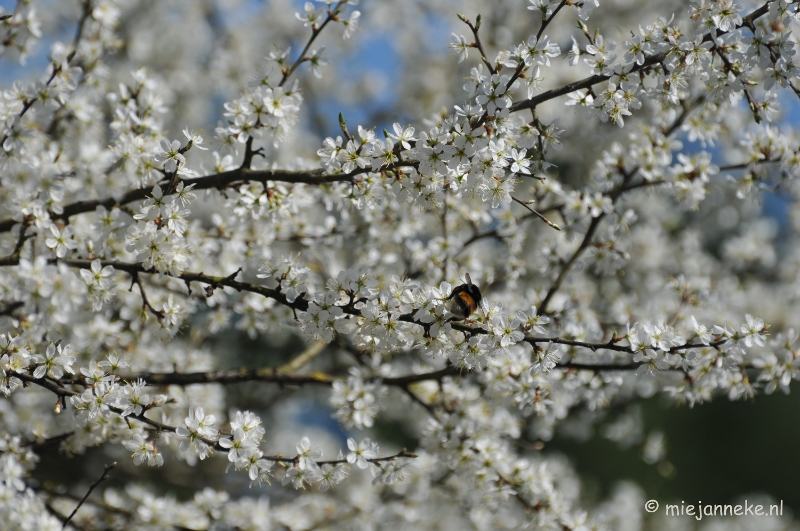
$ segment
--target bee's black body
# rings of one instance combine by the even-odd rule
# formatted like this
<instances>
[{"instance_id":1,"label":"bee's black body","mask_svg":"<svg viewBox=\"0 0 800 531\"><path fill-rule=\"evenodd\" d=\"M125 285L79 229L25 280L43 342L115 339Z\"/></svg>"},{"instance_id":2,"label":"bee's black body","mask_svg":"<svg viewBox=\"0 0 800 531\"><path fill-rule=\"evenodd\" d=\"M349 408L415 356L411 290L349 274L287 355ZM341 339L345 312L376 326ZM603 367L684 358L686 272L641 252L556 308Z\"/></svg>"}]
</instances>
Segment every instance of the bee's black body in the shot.
<instances>
[{"instance_id":1,"label":"bee's black body","mask_svg":"<svg viewBox=\"0 0 800 531\"><path fill-rule=\"evenodd\" d=\"M448 298L451 301L449 309L454 316L451 320L464 320L476 310L482 298L480 291L476 285L472 284L469 275L466 274L467 282L454 288Z\"/></svg>"}]
</instances>

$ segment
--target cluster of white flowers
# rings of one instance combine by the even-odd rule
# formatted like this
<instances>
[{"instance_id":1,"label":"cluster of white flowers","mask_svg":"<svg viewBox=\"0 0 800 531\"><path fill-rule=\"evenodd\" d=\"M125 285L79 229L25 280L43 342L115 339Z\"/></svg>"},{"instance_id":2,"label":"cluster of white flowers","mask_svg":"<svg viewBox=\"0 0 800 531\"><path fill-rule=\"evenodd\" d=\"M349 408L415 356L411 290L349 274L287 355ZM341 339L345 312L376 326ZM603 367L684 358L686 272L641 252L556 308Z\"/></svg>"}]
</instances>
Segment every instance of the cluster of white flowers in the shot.
<instances>
[{"instance_id":1,"label":"cluster of white flowers","mask_svg":"<svg viewBox=\"0 0 800 531\"><path fill-rule=\"evenodd\" d=\"M273 265L272 263L266 262L260 267L257 277L266 279L266 285L270 288L277 288L284 293L286 300L290 303L294 303L296 299L309 290L305 282L309 269L301 265L295 263L296 261L291 257L284 257L280 264Z\"/></svg>"},{"instance_id":2,"label":"cluster of white flowers","mask_svg":"<svg viewBox=\"0 0 800 531\"><path fill-rule=\"evenodd\" d=\"M650 12L633 5L619 21L595 0L528 0L503 27L460 15L449 48L458 55L433 64L415 38L423 33L418 8L451 15L449 2L377 3L362 15L351 0L305 2L289 28L283 12L241 23L255 30L223 32L235 3L178 1L154 16L136 0L91 0L74 12L38 9L24 0L8 18L0 8L0 52L24 61L43 27L63 27L63 15L79 28L71 43L50 39L49 55L35 74L7 83L0 98L0 447L0 528L59 529L78 502L30 476L52 441L71 456L96 447L123 463L114 473L135 473L193 483L195 497L183 503L131 483L85 501L72 523L93 528L188 528L443 527L572 529L623 528L622 505L639 515L645 493L630 485L595 507L585 501L567 462L538 451L560 431L585 434L601 423L609 405L624 407L626 413L599 432L623 446L638 445L647 464L664 464L667 448L662 431L644 431L638 402L660 391L675 403L694 406L722 396L738 400L789 389L800 376L800 353L796 348L800 296L799 208L766 219L752 198L780 189L795 193L800 172L800 139L780 120L800 92L800 71L794 63L800 3L787 0L741 5L728 0L704 0L614 39L616 29ZM412 111L356 115L363 125L347 126L348 107L339 115L337 135L324 126L328 95L342 91L355 102L379 85L336 76L360 26L383 26L424 75L395 88ZM270 502L211 490L197 483L217 453L244 483L292 485ZM306 42L298 56L288 48L269 48L266 70L241 87L255 67L247 47L264 26L286 42ZM450 309L460 283L482 294L477 310L463 320ZM335 419L337 431L297 423L307 409ZM171 9L185 9L187 27L205 20L202 32L175 28ZM214 146L206 149L200 127L219 118ZM440 79L446 72L468 98L460 103ZM346 44L321 40L340 22ZM425 121L427 102L452 102ZM347 441L334 460L323 461L323 454ZM288 361L282 355L305 341L300 354ZM262 389L230 392L239 382ZM578 30L560 30L571 16Z\"/></svg>"},{"instance_id":3,"label":"cluster of white flowers","mask_svg":"<svg viewBox=\"0 0 800 531\"><path fill-rule=\"evenodd\" d=\"M19 437L12 440L0 440L0 478L0 513L4 515L4 521L3 526L9 529L39 529L45 531L56 531L62 528L62 523L56 516L48 512L43 501L32 488L28 487L25 480L26 469L31 469L36 462L36 458L32 453L21 448Z\"/></svg>"},{"instance_id":4,"label":"cluster of white flowers","mask_svg":"<svg viewBox=\"0 0 800 531\"><path fill-rule=\"evenodd\" d=\"M548 147L560 149L559 129L535 119L529 123L510 111L525 108L525 101L514 106L511 97L524 75L530 102L542 80L539 69L550 66L550 59L559 57L562 51L545 36L531 36L525 43L498 54L496 66L515 69L514 74L482 73L482 65L473 69L465 88L473 99L451 114L439 116L433 128L415 135L415 128L393 124L394 133L384 132L386 139L381 141L374 132L359 125L358 136L327 138L318 152L328 173L346 175L353 185L347 185L348 197L357 207L373 206L395 198L429 209L442 205L445 190L490 202L493 208L511 202L519 177L532 174L543 179L550 164L544 160ZM786 65L796 51L778 34L768 31L764 23L772 19L772 28L783 28L792 15L788 2L773 2L766 20L757 19L753 38L743 36L742 20L735 8L720 1L695 5L692 18L701 20L692 41L686 29L661 18L625 43L627 50L619 65L613 51L616 45L582 25L589 43L583 50L575 39L570 56L572 65L582 56L600 80L609 80L606 89L596 94L584 88L569 94L568 106L576 106L588 119L596 116L623 126L625 117L642 108L642 100L657 101L673 111L687 98L690 81L695 78L705 82L709 96L683 127L693 136L712 143L719 133L709 110L718 111L727 102L746 96L757 122L771 119L778 108L773 77L777 77L780 85L788 85L793 74ZM682 160L681 165L663 174L670 161L646 152L661 148L667 135L652 129L634 138L650 138L652 146L636 141L642 147L625 158L631 168L640 160L644 179L674 183L675 195L690 209L704 199L709 176L715 175L717 168L706 151L696 155L695 164ZM601 181L598 192L586 191L563 192L565 201L581 208L570 208L577 218L613 213L613 203ZM470 46L463 36L455 35L453 46L463 61ZM747 87L758 82L763 81L764 97L757 102ZM768 162L785 162L786 147L773 153ZM763 149L754 164L766 163ZM549 191L560 193L557 183ZM713 39L710 32L721 32Z\"/></svg>"},{"instance_id":5,"label":"cluster of white flowers","mask_svg":"<svg viewBox=\"0 0 800 531\"><path fill-rule=\"evenodd\" d=\"M381 387L379 382L373 383L365 383L357 373L348 377L347 382L334 382L329 404L337 409L333 415L347 427L354 426L361 429L373 427L374 420L380 411L379 400L381 394L386 394L386 389Z\"/></svg>"},{"instance_id":6,"label":"cluster of white flowers","mask_svg":"<svg viewBox=\"0 0 800 531\"><path fill-rule=\"evenodd\" d=\"M177 187L174 195L165 198L159 184L153 188L151 197L143 201L138 214L133 216L137 223L129 226L125 238L126 250L131 253L149 269L178 275L183 269L191 252L184 237L188 224L189 209L182 207L190 204L197 197L190 191L193 185L186 187L182 181Z\"/></svg>"},{"instance_id":7,"label":"cluster of white flowers","mask_svg":"<svg viewBox=\"0 0 800 531\"><path fill-rule=\"evenodd\" d=\"M231 146L233 140L244 145L251 138L261 138L266 132L276 143L284 138L293 128L298 118L302 97L294 81L291 88L286 89L270 80L270 77L265 77L259 86L247 92L237 99L225 104L225 114L230 124L226 127L218 127L215 131L221 144ZM284 59L287 50L275 59Z\"/></svg>"}]
</instances>

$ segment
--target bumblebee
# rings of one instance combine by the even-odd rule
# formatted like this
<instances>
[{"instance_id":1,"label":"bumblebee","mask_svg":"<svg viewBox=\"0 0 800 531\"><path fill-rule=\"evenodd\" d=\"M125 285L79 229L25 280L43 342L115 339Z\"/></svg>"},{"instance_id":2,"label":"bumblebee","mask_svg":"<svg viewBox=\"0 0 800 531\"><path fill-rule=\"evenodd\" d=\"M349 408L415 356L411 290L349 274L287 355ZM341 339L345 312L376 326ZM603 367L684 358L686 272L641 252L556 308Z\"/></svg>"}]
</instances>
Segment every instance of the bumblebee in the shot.
<instances>
[{"instance_id":1,"label":"bumblebee","mask_svg":"<svg viewBox=\"0 0 800 531\"><path fill-rule=\"evenodd\" d=\"M477 310L479 304L482 298L479 288L471 282L470 274L466 274L466 283L460 285L454 288L447 300L451 301L449 310L454 316L449 320L456 321L464 320Z\"/></svg>"}]
</instances>

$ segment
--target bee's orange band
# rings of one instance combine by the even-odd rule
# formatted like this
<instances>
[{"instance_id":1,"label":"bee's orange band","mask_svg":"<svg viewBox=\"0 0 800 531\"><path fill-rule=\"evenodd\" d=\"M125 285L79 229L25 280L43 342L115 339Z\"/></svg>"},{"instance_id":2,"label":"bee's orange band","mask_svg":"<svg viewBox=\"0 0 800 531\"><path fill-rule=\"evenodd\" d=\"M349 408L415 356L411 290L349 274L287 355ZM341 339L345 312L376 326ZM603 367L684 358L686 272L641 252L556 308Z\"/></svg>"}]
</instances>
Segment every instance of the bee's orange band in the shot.
<instances>
[{"instance_id":1,"label":"bee's orange band","mask_svg":"<svg viewBox=\"0 0 800 531\"><path fill-rule=\"evenodd\" d=\"M462 291L456 295L465 302L470 310L470 314L476 311L477 305L473 297L466 291Z\"/></svg>"}]
</instances>

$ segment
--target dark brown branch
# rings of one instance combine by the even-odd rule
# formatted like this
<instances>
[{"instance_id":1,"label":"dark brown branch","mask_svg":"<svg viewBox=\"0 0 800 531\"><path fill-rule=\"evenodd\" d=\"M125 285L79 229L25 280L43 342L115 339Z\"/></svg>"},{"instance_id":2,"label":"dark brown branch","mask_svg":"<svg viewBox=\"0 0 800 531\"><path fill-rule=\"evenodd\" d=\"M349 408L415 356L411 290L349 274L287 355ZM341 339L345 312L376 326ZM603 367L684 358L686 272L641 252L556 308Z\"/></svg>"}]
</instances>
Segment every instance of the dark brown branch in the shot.
<instances>
[{"instance_id":1,"label":"dark brown branch","mask_svg":"<svg viewBox=\"0 0 800 531\"><path fill-rule=\"evenodd\" d=\"M560 288L575 263L581 255L589 246L604 216L603 212L597 217L593 218L589 226L582 242L566 263L562 267L555 281L553 282L541 303L539 309L540 313L545 314L549 304L555 294Z\"/></svg>"},{"instance_id":2,"label":"dark brown branch","mask_svg":"<svg viewBox=\"0 0 800 531\"><path fill-rule=\"evenodd\" d=\"M511 108L511 112L515 112L527 109L533 109L540 104L555 98L583 89L587 89L597 84L608 80L612 76L600 74L594 75L558 88L547 91L537 95L530 99L520 101L513 104ZM630 72L636 72L645 70L664 61L669 52L664 52L647 57L642 65L635 65ZM766 3L743 18L742 24L736 28L747 27L755 20L764 15L768 12L770 1ZM704 42L713 40L709 34L704 38Z\"/></svg>"},{"instance_id":3,"label":"dark brown branch","mask_svg":"<svg viewBox=\"0 0 800 531\"><path fill-rule=\"evenodd\" d=\"M144 373L123 376L129 380L141 378L153 384L166 385L170 384L187 385L201 383L232 383L248 381L260 381L290 384L315 384L330 385L336 378L317 373L306 375L288 374L272 368L249 369L244 368L228 371L223 370L192 373ZM222 277L186 272L176 277L188 282L195 281L208 284L212 287L227 286L242 291L253 292L272 299L295 310L307 311L309 302L301 297L290 303L280 291L256 285L233 280L233 275ZM603 343L591 343L553 337L524 336L524 341L534 345L541 343L555 343L595 350L604 349L633 354L636 352L630 347L617 345L618 339ZM415 382L442 378L459 373L459 369L451 366L431 373L386 378L382 380L385 385L404 386ZM51 390L60 396L69 396L78 394L45 380L36 380L26 374L17 374L21 379L35 383ZM132 274L148 273L141 264L107 261L101 263ZM722 339L710 345L688 343L670 348L670 353L692 348L716 347L721 344ZM451 323L452 328L471 334L488 334L483 328L466 326L459 323ZM91 266L90 260L61 260L69 266L87 269ZM421 326L425 325L413 320L412 313L398 316L399 321L415 324ZM356 316L360 315L360 311L351 305L341 307L345 313ZM591 239L587 233L586 242Z\"/></svg>"},{"instance_id":4,"label":"dark brown branch","mask_svg":"<svg viewBox=\"0 0 800 531\"><path fill-rule=\"evenodd\" d=\"M481 15L479 14L476 18L476 23L474 24L467 18L459 14L459 18L469 27L473 34L474 42L470 44L470 47L476 48L481 55L481 59L487 67L489 71L489 75L496 73L496 67L491 64L487 57L479 36L479 31L481 24Z\"/></svg>"},{"instance_id":5,"label":"dark brown branch","mask_svg":"<svg viewBox=\"0 0 800 531\"><path fill-rule=\"evenodd\" d=\"M336 378L317 373L306 375L288 374L272 368L249 369L244 368L228 371L224 370L192 373L144 373L123 376L128 380L142 378L152 384L166 385L171 384L187 385L199 383L233 383L247 381L260 381L293 384L317 384L330 385ZM226 286L242 291L253 292L272 299L295 310L306 311L309 305L307 300L300 298L290 303L280 291L248 283L233 280L233 274L226 277L211 276L198 273L185 272L176 277L188 282L195 281L207 284L214 288ZM591 343L553 337L525 336L523 340L533 345L541 343L554 343L590 349L594 351L602 349L624 352L632 354L636 352L632 348L618 345L619 337L606 343ZM383 383L387 385L403 386L420 381L438 379L461 372L457 368L450 366L443 369L430 373L384 378ZM23 373L18 373L20 379L40 385L61 396L70 396L78 394L45 380L37 380ZM109 261L103 261L102 266L110 265L116 269L135 275L154 272L145 270L141 264ZM670 353L692 348L718 347L724 340L720 339L709 345L688 343L670 348ZM487 330L458 323L451 323L452 328L471 334L487 334ZM87 269L91 267L90 260L59 260L69 266ZM356 316L361 315L359 310L349 304L341 307L344 313ZM422 326L426 325L413 320L412 314L405 314L398 317L400 321ZM13 265L4 260L0 260L0 265ZM587 233L586 241L590 240Z\"/></svg>"},{"instance_id":6,"label":"dark brown branch","mask_svg":"<svg viewBox=\"0 0 800 531\"><path fill-rule=\"evenodd\" d=\"M73 500L77 502L81 499L76 495L66 492L59 492L55 490L49 489L43 486L39 486L36 490L39 492L44 493L50 496L51 500L57 498L64 498ZM108 505L100 501L92 501L88 500L84 503L94 506L103 510L127 516L130 516L134 513L121 508ZM64 518L63 516L60 518L63 523Z\"/></svg>"},{"instance_id":7,"label":"dark brown branch","mask_svg":"<svg viewBox=\"0 0 800 531\"><path fill-rule=\"evenodd\" d=\"M44 439L40 441L35 440L22 442L21 446L39 448L63 441L74 435L74 431L69 431L55 436Z\"/></svg>"},{"instance_id":8,"label":"dark brown branch","mask_svg":"<svg viewBox=\"0 0 800 531\"><path fill-rule=\"evenodd\" d=\"M591 246L592 240L606 213L601 212L599 216L593 218L581 243L578 248L560 270L558 275L546 294L540 305L540 312L543 314L547 312L547 308L553 297L560 288L575 263L583 252ZM662 132L666 137L675 133L695 107L704 101L704 96L700 96L690 104L683 104L682 112L668 128ZM624 168L619 168L624 180L608 195L614 205L622 194L627 190L632 179L638 172L641 167L637 166L627 172Z\"/></svg>"},{"instance_id":9,"label":"dark brown branch","mask_svg":"<svg viewBox=\"0 0 800 531\"><path fill-rule=\"evenodd\" d=\"M87 500L85 503L101 510L121 516L129 518L134 517L134 512L122 508L109 505L102 501L91 501ZM65 498L77 501L81 499L69 493L62 493L39 486L36 490L50 496L51 500L57 498ZM49 511L62 522L65 520L65 517L53 509L48 502L45 503ZM170 527L179 531L194 531L192 529L175 524L171 524ZM71 526L75 527L74 522Z\"/></svg>"},{"instance_id":10,"label":"dark brown branch","mask_svg":"<svg viewBox=\"0 0 800 531\"><path fill-rule=\"evenodd\" d=\"M749 90L745 84L745 80L742 80L743 91L754 118L755 123L759 124L762 120L758 107ZM725 68L724 69L725 73L733 73L738 78L740 74L734 67L729 59L719 47L715 45L712 48L719 56L723 62Z\"/></svg>"},{"instance_id":11,"label":"dark brown branch","mask_svg":"<svg viewBox=\"0 0 800 531\"><path fill-rule=\"evenodd\" d=\"M283 76L278 86L283 86L288 79L294 72L298 68L300 64L308 59L306 55L311 46L317 37L328 23L334 20L338 20L338 15L341 8L348 0L340 0L334 8L329 9L327 17L319 27L312 27L312 34L294 64L289 69L284 71Z\"/></svg>"},{"instance_id":12,"label":"dark brown branch","mask_svg":"<svg viewBox=\"0 0 800 531\"><path fill-rule=\"evenodd\" d=\"M241 184L252 182L264 183L271 181L298 184L322 185L338 182L354 182L359 175L372 172L371 168L358 168L349 173L326 175L322 169L303 171L277 170L252 170L245 168L237 168L226 172L182 181L186 186L195 185L194 190L200 190L216 188L220 190ZM142 188L128 191L118 198L111 197L76 202L65 205L61 214L51 213L51 219L65 219L78 214L94 211L97 207L102 206L109 210L132 202L144 200L150 195L152 190L148 188ZM10 231L18 222L12 219L0 220L0 233ZM391 170L412 165L411 163L399 162L381 170ZM164 196L169 194L165 191Z\"/></svg>"},{"instance_id":13,"label":"dark brown branch","mask_svg":"<svg viewBox=\"0 0 800 531\"><path fill-rule=\"evenodd\" d=\"M272 368L240 368L236 369L188 373L141 373L119 374L120 378L127 381L142 379L152 385L186 385L210 383L228 384L255 381L285 384L298 384L331 385L342 378L321 373L303 374L288 374ZM616 338L604 343L593 343L556 337L525 336L524 341L534 346L543 343L550 343L588 349L594 352L601 350L607 350L634 355L638 352L631 347L618 344L623 338ZM471 372L451 365L444 368L429 372L402 376L381 378L382 384L406 389L410 385L418 382L435 380L440 382L444 377L471 374ZM640 367L642 363L634 363L614 365L565 363L556 368L576 368L602 371L609 370L631 370ZM716 348L723 344L726 340L718 339L710 344L689 342L671 347L668 352L676 353L691 349ZM488 332L479 328L473 328L458 324L453 324L453 328L473 334L484 334Z\"/></svg>"},{"instance_id":14,"label":"dark brown branch","mask_svg":"<svg viewBox=\"0 0 800 531\"><path fill-rule=\"evenodd\" d=\"M582 363L569 362L557 365L557 368L580 370L605 371L628 371L637 370L642 366L647 364L643 362L638 362L622 364L615 364L611 363L607 364L596 364ZM669 368L668 370L682 370L678 368Z\"/></svg>"},{"instance_id":15,"label":"dark brown branch","mask_svg":"<svg viewBox=\"0 0 800 531\"><path fill-rule=\"evenodd\" d=\"M154 373L148 372L124 374L118 375L122 380L133 381L141 378L149 384L154 385L186 385L212 383L228 384L255 381L285 384L294 384L298 385L307 384L328 386L341 378L320 373L304 374L295 374L283 373L273 368L242 368L189 373ZM384 378L380 381L385 385L404 387L417 382L432 380L440 380L446 376L458 375L460 370L451 366L446 368L428 373L414 374L405 376Z\"/></svg>"},{"instance_id":16,"label":"dark brown branch","mask_svg":"<svg viewBox=\"0 0 800 531\"><path fill-rule=\"evenodd\" d=\"M566 4L568 0L562 0L549 17L543 20L542 24L537 33L536 37L537 41L541 38L545 30L550 23L555 17L558 13Z\"/></svg>"},{"instance_id":17,"label":"dark brown branch","mask_svg":"<svg viewBox=\"0 0 800 531\"><path fill-rule=\"evenodd\" d=\"M160 322L165 316L164 310L158 310L152 306L147 297L143 284L139 275L134 273L133 277L133 281L139 288L142 300L143 307L148 309Z\"/></svg>"},{"instance_id":18,"label":"dark brown branch","mask_svg":"<svg viewBox=\"0 0 800 531\"><path fill-rule=\"evenodd\" d=\"M232 275L226 276L213 276L200 273L185 272L171 277L190 282L194 281L208 284L211 288L216 289L224 286L232 288L238 291L245 291L259 294L265 297L273 299L282 304L296 310L306 311L308 307L308 301L300 297L290 304L285 295L278 290L272 289L257 285L234 280ZM114 261L100 261L103 266L111 266L115 269L126 272L134 277L134 284L139 274L160 274L156 271L147 269L140 263L130 263ZM83 259L72 259L68 260L50 259L49 264L64 263L71 267L86 269L91 269L91 261ZM19 257L8 256L0 258L0 266L14 266L19 264ZM347 306L342 308L348 313L358 314L354 308Z\"/></svg>"},{"instance_id":19,"label":"dark brown branch","mask_svg":"<svg viewBox=\"0 0 800 531\"><path fill-rule=\"evenodd\" d=\"M724 172L748 169L753 166L764 164L781 162L779 160L767 159L749 163L741 163L722 166L719 167L719 172ZM665 181L661 180L651 181L643 180L630 185L622 189L623 193L637 189L649 187L655 187L661 185L668 185L673 184L672 181Z\"/></svg>"},{"instance_id":20,"label":"dark brown branch","mask_svg":"<svg viewBox=\"0 0 800 531\"><path fill-rule=\"evenodd\" d=\"M405 449L394 455L380 458L367 459L368 462L376 464L381 462L392 461L401 458L416 458L417 454L413 452L409 452ZM340 460L320 461L316 461L317 465L321 466L326 464L331 465L344 464L348 462L345 458ZM290 458L266 458L274 461L291 462L297 458L288 459Z\"/></svg>"},{"instance_id":21,"label":"dark brown branch","mask_svg":"<svg viewBox=\"0 0 800 531\"><path fill-rule=\"evenodd\" d=\"M15 256L20 256L23 247L27 239L34 236L32 235L26 235L28 227L31 225L28 219L24 219L22 225L20 226L18 238L14 248L11 254Z\"/></svg>"},{"instance_id":22,"label":"dark brown branch","mask_svg":"<svg viewBox=\"0 0 800 531\"><path fill-rule=\"evenodd\" d=\"M457 375L465 371L451 365L439 370L427 373L415 374L399 377L382 378L382 383L388 385L404 387L417 382L433 380L441 381L443 377Z\"/></svg>"},{"instance_id":23,"label":"dark brown branch","mask_svg":"<svg viewBox=\"0 0 800 531\"><path fill-rule=\"evenodd\" d=\"M469 239L464 242L458 250L451 254L454 258L466 250L471 245L483 239L490 238L496 238L502 241L504 239L500 234L498 228L479 233L475 227L475 232ZM515 224L519 224L538 216L532 213L531 214L527 214L515 220ZM543 210L543 212L554 211L558 211L564 205L558 205L556 206L551 206ZM417 278L422 273L421 269L420 271L414 271L407 276L410 278Z\"/></svg>"},{"instance_id":24,"label":"dark brown branch","mask_svg":"<svg viewBox=\"0 0 800 531\"><path fill-rule=\"evenodd\" d=\"M15 123L11 127L8 131L13 131L15 125L19 123L24 116L33 106L39 99L39 96L33 96L25 101ZM61 71L62 65L57 65L53 64L53 71L45 84L45 88L47 88ZM9 136L9 133L7 131L0 140L0 146L1 148Z\"/></svg>"},{"instance_id":25,"label":"dark brown branch","mask_svg":"<svg viewBox=\"0 0 800 531\"><path fill-rule=\"evenodd\" d=\"M68 524L96 487L102 482L107 479L108 472L116 466L118 462L112 462L111 464L105 465L103 473L100 478L91 484L87 492L72 512L66 519L63 523L62 529L65 529Z\"/></svg>"},{"instance_id":26,"label":"dark brown branch","mask_svg":"<svg viewBox=\"0 0 800 531\"><path fill-rule=\"evenodd\" d=\"M216 188L222 189L238 183L275 181L280 182L318 185L336 182L352 182L358 175L370 172L370 169L358 169L348 174L325 175L322 169L307 171L269 170L252 170L245 168L238 168L227 172L183 181L187 186L193 184L196 190ZM118 198L111 197L75 202L64 206L64 211L61 215L52 214L51 219L66 219L77 214L94 211L99 205L109 209L145 199L151 191L147 189L130 190ZM544 92L530 99L515 103L510 110L515 111L535 108L538 104L584 88L589 88L598 83L608 80L611 76L595 75L559 88ZM753 21L767 13L769 2L743 18L742 26L750 27ZM638 71L652 66L664 60L664 53L646 58L644 65L638 65L633 70ZM17 222L12 219L0 220L0 233L9 231ZM295 63L287 74L295 70L299 63ZM409 164L399 163L388 169L399 167ZM24 106L22 114L28 110ZM32 100L27 105L33 105Z\"/></svg>"},{"instance_id":27,"label":"dark brown branch","mask_svg":"<svg viewBox=\"0 0 800 531\"><path fill-rule=\"evenodd\" d=\"M149 372L125 374L120 374L120 378L127 381L133 381L140 378L152 385L186 385L210 383L220 383L225 384L254 381L278 383L283 384L307 384L330 385L337 379L320 373L304 374L297 374L283 373L276 369L267 367L268 368L241 368L229 370L216 370L203 372L185 373L155 373Z\"/></svg>"},{"instance_id":28,"label":"dark brown branch","mask_svg":"<svg viewBox=\"0 0 800 531\"><path fill-rule=\"evenodd\" d=\"M77 50L79 44L85 27L85 23L92 14L92 4L91 0L84 0L82 7L82 12L81 17L78 24L75 36L73 40L72 47L72 52L71 56L75 54Z\"/></svg>"},{"instance_id":29,"label":"dark brown branch","mask_svg":"<svg viewBox=\"0 0 800 531\"><path fill-rule=\"evenodd\" d=\"M767 159L762 160L750 163L745 163L733 164L719 167L719 171L721 172L739 170L743 169L747 169L753 166L761 164L774 163L780 162L779 160Z\"/></svg>"},{"instance_id":30,"label":"dark brown branch","mask_svg":"<svg viewBox=\"0 0 800 531\"><path fill-rule=\"evenodd\" d=\"M79 393L65 388L44 378L38 379L35 378L31 375L24 373L14 371L10 371L10 374L29 384L34 384L44 388L54 393L59 397L77 396Z\"/></svg>"},{"instance_id":31,"label":"dark brown branch","mask_svg":"<svg viewBox=\"0 0 800 531\"><path fill-rule=\"evenodd\" d=\"M26 382L40 386L53 392L59 396L77 396L81 394L43 379L36 379L27 374L10 371L11 375L17 377ZM148 418L143 413L138 415L132 414L127 416L136 419L155 428L160 432L175 433L177 428ZM392 460L402 457L415 458L416 454L404 450L395 455L367 460L374 463ZM298 456L292 458L275 455L273 456L264 456L263 458L274 462L291 463L297 463ZM228 449L220 445L218 441L197 437L201 441L220 452L227 453ZM336 460L332 461L316 461L317 465L332 464L343 464L347 460ZM110 405L108 410L121 415L124 410ZM187 383L206 383L203 379L199 381L192 381ZM85 497L88 497L95 485L94 483ZM220 436L225 437L230 435L220 432ZM333 381L330 377L324 376L323 379ZM143 376L137 374L136 379ZM73 513L80 507L80 503ZM180 375L184 376L194 376L192 375Z\"/></svg>"},{"instance_id":32,"label":"dark brown branch","mask_svg":"<svg viewBox=\"0 0 800 531\"><path fill-rule=\"evenodd\" d=\"M545 19L543 14L542 20L542 24L536 35L537 45L546 28L558 13L566 4L568 0L562 0L551 15ZM518 65L506 86L506 90L510 89L513 84L521 75L525 68L525 62L521 61Z\"/></svg>"}]
</instances>

